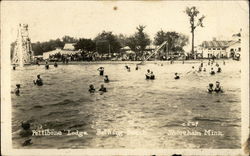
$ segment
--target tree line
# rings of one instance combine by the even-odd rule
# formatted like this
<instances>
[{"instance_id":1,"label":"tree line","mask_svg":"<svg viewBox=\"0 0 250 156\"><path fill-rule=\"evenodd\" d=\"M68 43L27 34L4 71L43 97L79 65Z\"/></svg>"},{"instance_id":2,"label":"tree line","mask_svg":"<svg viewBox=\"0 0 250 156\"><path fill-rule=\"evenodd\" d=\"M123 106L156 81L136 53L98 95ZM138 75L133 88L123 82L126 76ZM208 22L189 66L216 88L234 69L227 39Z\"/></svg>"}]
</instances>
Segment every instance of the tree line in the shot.
<instances>
[{"instance_id":1,"label":"tree line","mask_svg":"<svg viewBox=\"0 0 250 156\"><path fill-rule=\"evenodd\" d=\"M98 34L94 39L84 38L79 38L79 39L69 36L65 36L61 39L50 40L45 42L40 42L32 43L32 49L35 55L41 55L45 52L51 51L57 48L63 48L66 43L75 43L75 49L85 51L94 51L100 54L117 53L121 52L121 48L127 46L133 51L134 51L136 55L141 56L145 51L147 46L151 45L152 42L156 46L161 45L165 41L167 41L167 46L166 51L177 52L184 52L183 47L188 44L188 36L183 34L172 31L166 31L161 30L156 33L153 41L150 40L149 35L145 31L146 26L139 25L136 29L136 31L133 35L129 36L122 34L116 35L112 33L114 32L108 31L104 31ZM11 55L13 52L15 43L11 43Z\"/></svg>"},{"instance_id":2,"label":"tree line","mask_svg":"<svg viewBox=\"0 0 250 156\"><path fill-rule=\"evenodd\" d=\"M121 48L127 46L139 57L143 55L145 51L147 46L151 45L152 42L156 46L160 45L165 41L167 41L167 45L164 47L164 51L169 53L170 52L176 53L184 51L183 47L189 43L189 37L183 34L173 31L166 31L160 30L155 34L153 42L150 40L149 36L145 31L146 26L140 25L136 27L136 31L133 35L129 36L122 34L116 35L112 33L114 32L108 31L104 31L98 34L94 39L82 38L77 39L73 37L65 36L61 39L51 40L44 42L40 42L32 43L32 50L34 51L34 55L41 55L45 52L54 50L58 47L63 48L66 43L75 43L75 49L77 50L97 52L102 55L102 54L113 53L117 53L121 52ZM199 12L195 7L187 7L185 11L189 18L191 26L192 42L192 47L191 52L194 53L194 30L199 26L203 27L203 20L205 16L200 17L195 24L195 20ZM13 53L15 43L11 43L11 57Z\"/></svg>"}]
</instances>

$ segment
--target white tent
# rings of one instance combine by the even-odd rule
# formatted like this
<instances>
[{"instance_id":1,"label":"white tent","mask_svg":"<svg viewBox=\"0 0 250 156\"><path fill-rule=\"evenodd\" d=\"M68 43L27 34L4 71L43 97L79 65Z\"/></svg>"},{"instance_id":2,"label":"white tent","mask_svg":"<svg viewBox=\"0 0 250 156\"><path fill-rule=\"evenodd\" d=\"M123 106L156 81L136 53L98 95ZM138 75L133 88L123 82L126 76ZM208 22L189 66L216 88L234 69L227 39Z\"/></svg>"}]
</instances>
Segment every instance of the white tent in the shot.
<instances>
[{"instance_id":1,"label":"white tent","mask_svg":"<svg viewBox=\"0 0 250 156\"><path fill-rule=\"evenodd\" d=\"M46 52L44 52L43 55L43 59L48 59L50 55L54 55L62 51L59 49L57 49L52 51Z\"/></svg>"},{"instance_id":2,"label":"white tent","mask_svg":"<svg viewBox=\"0 0 250 156\"><path fill-rule=\"evenodd\" d=\"M126 46L122 48L120 49L122 50L126 50L124 51L128 50L131 50L130 47Z\"/></svg>"},{"instance_id":3,"label":"white tent","mask_svg":"<svg viewBox=\"0 0 250 156\"><path fill-rule=\"evenodd\" d=\"M127 51L126 50L126 54L135 54L135 52L131 50Z\"/></svg>"}]
</instances>

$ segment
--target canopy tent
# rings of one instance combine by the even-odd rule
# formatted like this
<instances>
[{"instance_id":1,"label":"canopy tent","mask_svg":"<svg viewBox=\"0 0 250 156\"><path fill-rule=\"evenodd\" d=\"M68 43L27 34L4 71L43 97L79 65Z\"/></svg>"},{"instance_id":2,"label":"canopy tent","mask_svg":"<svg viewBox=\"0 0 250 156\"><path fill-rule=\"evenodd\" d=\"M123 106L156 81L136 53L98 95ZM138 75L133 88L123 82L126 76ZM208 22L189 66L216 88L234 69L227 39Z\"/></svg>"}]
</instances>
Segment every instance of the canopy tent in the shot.
<instances>
[{"instance_id":1,"label":"canopy tent","mask_svg":"<svg viewBox=\"0 0 250 156\"><path fill-rule=\"evenodd\" d=\"M43 55L43 59L48 59L50 55L54 55L60 52L62 50L59 49L57 49L52 51L46 52L44 52Z\"/></svg>"},{"instance_id":2,"label":"canopy tent","mask_svg":"<svg viewBox=\"0 0 250 156\"><path fill-rule=\"evenodd\" d=\"M121 49L121 50L126 51L127 50L131 50L130 47L126 46L122 48Z\"/></svg>"},{"instance_id":3,"label":"canopy tent","mask_svg":"<svg viewBox=\"0 0 250 156\"><path fill-rule=\"evenodd\" d=\"M50 54L51 55L54 55L60 53L62 55L69 55L76 54L81 52L81 50L75 51L69 50L65 50L57 49L52 51L46 52L44 52L43 55L43 59L49 59Z\"/></svg>"}]
</instances>

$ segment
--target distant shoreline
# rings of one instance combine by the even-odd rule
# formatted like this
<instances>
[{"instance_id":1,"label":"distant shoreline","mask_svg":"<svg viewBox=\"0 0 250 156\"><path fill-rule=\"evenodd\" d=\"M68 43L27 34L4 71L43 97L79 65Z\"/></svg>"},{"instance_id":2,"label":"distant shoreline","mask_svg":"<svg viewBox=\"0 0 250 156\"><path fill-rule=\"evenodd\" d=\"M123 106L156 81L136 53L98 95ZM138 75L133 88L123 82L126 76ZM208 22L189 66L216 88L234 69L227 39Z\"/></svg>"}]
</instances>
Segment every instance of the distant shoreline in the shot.
<instances>
[{"instance_id":1,"label":"distant shoreline","mask_svg":"<svg viewBox=\"0 0 250 156\"><path fill-rule=\"evenodd\" d=\"M141 62L142 61L69 61L68 64L65 64L61 62L57 62L58 65L70 65L87 64L137 64ZM208 59L199 59L195 60L184 60L184 64L189 63L187 64L197 63L202 61L204 62L208 62ZM158 60L154 61L146 61L146 64L152 64L159 63L170 64L170 61L165 61ZM215 62L222 62L223 60L227 62L228 61L235 61L231 59L215 59ZM174 59L173 64L182 64L183 62L183 60L175 60ZM40 62L40 65L45 65L45 61L41 61L43 62ZM49 65L53 65L55 63L53 62L49 62ZM35 64L30 64L33 65L37 65ZM235 62L239 62L241 61L237 61Z\"/></svg>"}]
</instances>

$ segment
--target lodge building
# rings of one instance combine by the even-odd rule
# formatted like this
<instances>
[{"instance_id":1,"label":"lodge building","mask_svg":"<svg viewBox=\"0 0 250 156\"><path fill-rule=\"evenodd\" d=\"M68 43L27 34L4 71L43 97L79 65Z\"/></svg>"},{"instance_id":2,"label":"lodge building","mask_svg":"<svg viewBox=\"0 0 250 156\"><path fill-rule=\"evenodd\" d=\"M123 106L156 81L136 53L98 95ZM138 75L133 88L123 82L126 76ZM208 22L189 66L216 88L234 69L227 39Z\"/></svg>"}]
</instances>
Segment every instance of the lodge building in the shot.
<instances>
[{"instance_id":1,"label":"lodge building","mask_svg":"<svg viewBox=\"0 0 250 156\"><path fill-rule=\"evenodd\" d=\"M196 52L203 58L210 58L214 57L219 58L231 58L235 56L236 55L241 55L241 33L237 33L239 34L235 34L232 36L232 40L226 41L219 40L213 39L213 41L203 41L202 44L197 47Z\"/></svg>"}]
</instances>

